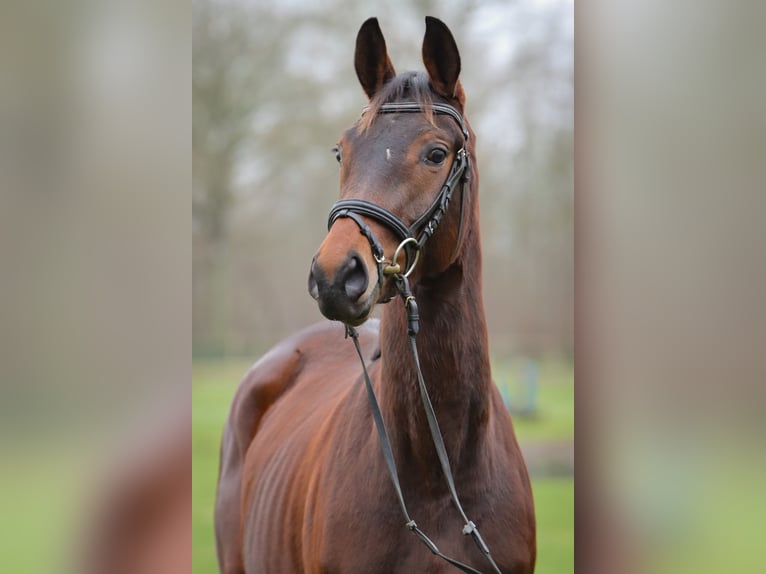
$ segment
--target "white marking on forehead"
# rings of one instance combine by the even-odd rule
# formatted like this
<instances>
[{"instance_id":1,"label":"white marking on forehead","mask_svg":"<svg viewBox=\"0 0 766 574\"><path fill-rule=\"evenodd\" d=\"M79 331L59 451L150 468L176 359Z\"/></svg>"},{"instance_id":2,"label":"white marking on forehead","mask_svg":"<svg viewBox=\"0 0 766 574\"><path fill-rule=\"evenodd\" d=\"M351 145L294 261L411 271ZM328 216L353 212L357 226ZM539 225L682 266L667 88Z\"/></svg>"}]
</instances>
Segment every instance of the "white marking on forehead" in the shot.
<instances>
[{"instance_id":1,"label":"white marking on forehead","mask_svg":"<svg viewBox=\"0 0 766 574\"><path fill-rule=\"evenodd\" d=\"M387 148L386 151L386 158L389 162L391 159L391 152L390 148Z\"/></svg>"}]
</instances>

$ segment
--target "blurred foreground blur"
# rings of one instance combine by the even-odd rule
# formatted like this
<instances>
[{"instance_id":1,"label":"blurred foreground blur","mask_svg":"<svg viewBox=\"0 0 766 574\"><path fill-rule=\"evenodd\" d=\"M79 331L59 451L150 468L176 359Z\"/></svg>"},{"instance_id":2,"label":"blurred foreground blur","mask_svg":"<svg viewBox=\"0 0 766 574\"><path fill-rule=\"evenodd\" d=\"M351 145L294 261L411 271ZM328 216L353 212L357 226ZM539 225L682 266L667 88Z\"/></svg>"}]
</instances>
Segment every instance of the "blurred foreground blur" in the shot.
<instances>
[{"instance_id":1,"label":"blurred foreground blur","mask_svg":"<svg viewBox=\"0 0 766 574\"><path fill-rule=\"evenodd\" d=\"M577 184L577 349L576 356L578 471L576 535L578 571L593 573L670 573L755 572L764 570L760 541L766 508L765 474L766 334L764 216L766 209L766 69L763 65L765 4L744 2L616 2L586 3L577 17L578 89Z\"/></svg>"},{"instance_id":2,"label":"blurred foreground blur","mask_svg":"<svg viewBox=\"0 0 766 574\"><path fill-rule=\"evenodd\" d=\"M189 242L191 217L189 7L167 2L23 2L12 0L0 6L0 354L0 572L36 573L81 572L83 555L95 551L96 537L117 526L104 504L124 504L106 494L135 487L159 472L177 494L189 489L190 447L189 350L191 346L191 247ZM157 531L173 532L173 551L164 558L179 565L190 565L189 519L184 518L183 531L157 523ZM185 472L162 473L158 465L170 460L153 451L166 448L169 425L175 428L177 457L187 457ZM135 508L136 524L153 522ZM172 572L166 560L162 567L142 571ZM118 572L113 565L101 567L99 572Z\"/></svg>"}]
</instances>

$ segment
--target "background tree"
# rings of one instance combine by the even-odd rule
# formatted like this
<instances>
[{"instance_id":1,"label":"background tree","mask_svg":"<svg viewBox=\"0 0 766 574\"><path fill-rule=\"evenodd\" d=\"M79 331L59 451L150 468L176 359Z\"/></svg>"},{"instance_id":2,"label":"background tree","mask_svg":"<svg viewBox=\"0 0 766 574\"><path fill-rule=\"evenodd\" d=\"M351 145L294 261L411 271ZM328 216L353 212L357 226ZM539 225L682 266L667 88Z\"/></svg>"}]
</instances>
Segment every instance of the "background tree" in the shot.
<instances>
[{"instance_id":1,"label":"background tree","mask_svg":"<svg viewBox=\"0 0 766 574\"><path fill-rule=\"evenodd\" d=\"M302 326L321 319L305 288L310 259L325 233L326 213L338 194L338 172L330 150L343 130L357 118L366 100L353 72L353 43L359 26L370 14L368 8L350 0L335 0L318 5L272 1L195 0L193 4L194 345L196 354L255 354ZM396 70L419 69L424 14L434 14L448 23L460 45L469 116L477 133L480 168L486 302L493 354L572 353L573 339L573 11L571 2L481 2L462 0L441 3L396 1L376 8Z\"/></svg>"}]
</instances>

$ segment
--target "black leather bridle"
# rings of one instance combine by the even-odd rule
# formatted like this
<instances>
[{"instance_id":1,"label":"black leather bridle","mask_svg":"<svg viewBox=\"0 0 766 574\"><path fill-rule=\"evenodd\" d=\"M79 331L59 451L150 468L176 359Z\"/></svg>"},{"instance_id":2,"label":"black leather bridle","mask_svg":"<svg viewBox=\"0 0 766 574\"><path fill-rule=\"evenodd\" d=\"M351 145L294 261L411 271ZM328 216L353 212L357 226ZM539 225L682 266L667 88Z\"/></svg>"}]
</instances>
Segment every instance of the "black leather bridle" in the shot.
<instances>
[{"instance_id":1,"label":"black leather bridle","mask_svg":"<svg viewBox=\"0 0 766 574\"><path fill-rule=\"evenodd\" d=\"M426 211L410 225L405 224L396 214L374 203L360 199L347 199L336 202L329 213L328 230L338 218L345 217L352 219L369 242L378 267L378 281L381 286L385 276L392 276L407 311L409 341L415 364L421 398L434 445L452 500L464 523L462 534L471 536L496 574L501 573L475 523L468 518L459 500L443 439L421 370L416 340L419 329L418 308L407 278L417 263L419 251L435 231L447 209L457 183L464 184L464 175L469 162L465 146L469 133L461 115L455 108L446 104L433 103L433 113L451 116L458 124L464 136L464 145L457 151L449 174L439 193ZM381 412L358 340L358 333L354 327L346 324L346 334L352 338L361 364L368 397L381 448L405 521L405 526L419 538L432 553L466 574L482 574L478 570L444 554L409 515L402 492L392 448ZM362 216L373 218L393 231L401 241L390 262L386 262L382 247ZM423 107L415 102L383 103L378 113L423 113ZM460 246L465 195L463 188L458 236L453 256ZM406 257L405 270L401 269L397 261L402 249Z\"/></svg>"},{"instance_id":2,"label":"black leather bridle","mask_svg":"<svg viewBox=\"0 0 766 574\"><path fill-rule=\"evenodd\" d=\"M466 148L469 133L461 114L451 105L434 102L431 106L433 113L450 116L458 123L464 138L464 144L456 153L448 176L440 191L429 206L412 224L408 225L399 217L387 209L367 200L353 198L337 201L331 209L328 220L328 230L337 219L344 217L352 219L359 227L362 234L367 238L378 266L378 280L381 285L385 276L396 273L398 249L391 261L391 267L384 266L385 256L381 245L361 216L372 218L386 226L399 238L406 257L404 274L409 275L417 261L417 254L436 230L448 207L454 191L458 183L463 183L468 163L468 156ZM421 113L425 111L422 105L416 102L395 102L381 105L377 113ZM462 232L463 204L461 202L460 224L456 248L460 242Z\"/></svg>"}]
</instances>

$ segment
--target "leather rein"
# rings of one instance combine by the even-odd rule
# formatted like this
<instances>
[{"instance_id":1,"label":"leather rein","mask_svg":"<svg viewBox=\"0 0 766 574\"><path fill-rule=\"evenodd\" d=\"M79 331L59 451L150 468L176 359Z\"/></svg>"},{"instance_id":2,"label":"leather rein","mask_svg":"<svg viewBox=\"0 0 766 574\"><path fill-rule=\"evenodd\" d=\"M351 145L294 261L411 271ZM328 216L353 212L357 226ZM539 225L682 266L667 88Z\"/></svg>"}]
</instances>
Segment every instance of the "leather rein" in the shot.
<instances>
[{"instance_id":1,"label":"leather rein","mask_svg":"<svg viewBox=\"0 0 766 574\"><path fill-rule=\"evenodd\" d=\"M409 285L408 277L416 266L421 248L433 234L447 209L455 187L459 183L463 186L468 157L465 147L469 133L461 115L454 107L440 103L432 103L433 113L451 116L458 124L464 136L464 145L457 152L448 176L439 193L425 212L409 226L390 211L369 201L358 199L341 200L334 204L329 214L328 229L338 218L346 217L355 221L363 235L367 238L378 266L378 281L381 286L386 276L392 276L407 311L409 343L415 363L420 393L433 443L452 499L464 523L462 534L471 536L480 550L486 557L496 574L502 574L494 560L476 525L467 516L460 503L443 439L421 370L416 340L419 329L419 318L417 304ZM483 574L477 570L442 553L434 542L423 532L409 515L402 492L392 448L380 408L366 366L358 340L358 333L354 327L346 324L346 336L352 338L361 363L367 393L380 445L405 521L405 526L419 538L432 553L466 574ZM390 228L401 240L390 262L386 261L381 245L361 216L370 217ZM423 107L417 102L383 103L378 113L424 113ZM460 224L455 252L461 240L464 201L461 201ZM406 259L404 271L397 261L403 249Z\"/></svg>"}]
</instances>

